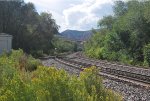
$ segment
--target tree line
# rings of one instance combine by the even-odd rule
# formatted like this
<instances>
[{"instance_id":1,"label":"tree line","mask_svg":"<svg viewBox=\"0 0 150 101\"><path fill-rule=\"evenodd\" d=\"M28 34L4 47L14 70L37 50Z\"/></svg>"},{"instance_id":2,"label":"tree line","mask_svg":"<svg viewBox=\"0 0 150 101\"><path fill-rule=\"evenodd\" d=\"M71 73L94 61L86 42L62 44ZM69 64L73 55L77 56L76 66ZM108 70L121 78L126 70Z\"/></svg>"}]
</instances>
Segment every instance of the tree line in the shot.
<instances>
[{"instance_id":1,"label":"tree line","mask_svg":"<svg viewBox=\"0 0 150 101\"><path fill-rule=\"evenodd\" d=\"M20 48L24 50L25 52L34 54L39 52L50 53L50 50L54 48L54 46L52 43L52 39L54 35L58 33L59 26L57 25L55 21L52 17L52 14L44 12L43 12L39 14L32 3L26 3L22 0L17 0L11 1L11 0L9 1L0 1L0 33L7 33L13 35L13 41L12 43L13 49L18 49Z\"/></svg>"},{"instance_id":2,"label":"tree line","mask_svg":"<svg viewBox=\"0 0 150 101\"><path fill-rule=\"evenodd\" d=\"M114 15L104 16L98 23L99 29L98 33L96 30L92 37L85 45L85 52L88 56L100 59L104 59L116 61L122 61L120 62L136 65L141 65L150 66L150 1L146 0L131 0L127 2L121 1L116 1L114 6L113 7Z\"/></svg>"}]
</instances>

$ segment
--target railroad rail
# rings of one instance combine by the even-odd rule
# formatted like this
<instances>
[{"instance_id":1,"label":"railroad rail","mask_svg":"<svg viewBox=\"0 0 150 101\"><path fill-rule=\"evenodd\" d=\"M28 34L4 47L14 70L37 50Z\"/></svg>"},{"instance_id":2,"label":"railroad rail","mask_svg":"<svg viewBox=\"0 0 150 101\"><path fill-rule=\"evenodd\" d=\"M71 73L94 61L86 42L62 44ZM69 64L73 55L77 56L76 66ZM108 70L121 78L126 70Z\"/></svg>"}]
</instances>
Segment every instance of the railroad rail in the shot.
<instances>
[{"instance_id":1,"label":"railroad rail","mask_svg":"<svg viewBox=\"0 0 150 101\"><path fill-rule=\"evenodd\" d=\"M126 76L138 79L139 80L145 81L145 83L149 83L150 85L150 76L149 72L150 73L149 69L135 68L130 67L128 66L113 64L107 62L97 61L90 60L88 59L89 60L85 59L81 59L80 61L82 60L87 60L85 61L81 61L84 63L90 62L92 65L96 65L97 67L101 67L102 72L103 71L106 71L110 73L113 73L113 75L119 75Z\"/></svg>"},{"instance_id":2,"label":"railroad rail","mask_svg":"<svg viewBox=\"0 0 150 101\"><path fill-rule=\"evenodd\" d=\"M123 82L129 83L133 85L142 87L146 88L150 88L150 76L145 75L131 72L130 71L126 71L119 69L113 68L109 68L111 67L111 64L108 65L110 65L108 68L105 64L104 62L103 65L98 63L97 65L93 60L91 64L91 60L89 63L89 60L86 62L74 60L70 58L65 58L67 57L63 58L62 57L60 58L61 57L57 58L55 56L55 60L64 64L80 70L84 70L82 69L88 67L92 66L96 66L99 70L100 69L99 75L101 75L108 78L115 80L117 80Z\"/></svg>"}]
</instances>

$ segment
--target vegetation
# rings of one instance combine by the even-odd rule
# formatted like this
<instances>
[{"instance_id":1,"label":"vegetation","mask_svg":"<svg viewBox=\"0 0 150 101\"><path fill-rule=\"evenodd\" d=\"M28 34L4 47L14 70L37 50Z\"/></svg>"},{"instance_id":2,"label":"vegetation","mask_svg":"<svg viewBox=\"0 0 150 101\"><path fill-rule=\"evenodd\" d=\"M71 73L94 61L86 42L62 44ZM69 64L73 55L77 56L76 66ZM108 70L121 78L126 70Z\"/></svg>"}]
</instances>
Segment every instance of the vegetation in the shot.
<instances>
[{"instance_id":1,"label":"vegetation","mask_svg":"<svg viewBox=\"0 0 150 101\"><path fill-rule=\"evenodd\" d=\"M150 62L149 59L150 57L149 52L150 34L150 9L149 11L150 5L150 1L148 0L142 0L144 1L138 0L131 0L126 2L120 1L116 1L114 7L114 15L112 16L106 16L98 22L98 26L100 27L100 31L95 33L92 37L85 45L85 53L89 56L94 58L111 60L115 61L119 61L130 64L137 65L143 65L147 64L147 66L150 66Z\"/></svg>"},{"instance_id":2,"label":"vegetation","mask_svg":"<svg viewBox=\"0 0 150 101\"><path fill-rule=\"evenodd\" d=\"M30 56L25 56L25 55L22 50L18 51L14 51L10 54L9 55L3 54L0 58L0 89L0 101L18 101L22 100L23 101L120 101L121 97L113 92L109 90L104 88L102 84L102 80L97 74L96 76L97 70L93 67L86 69L82 72L81 72L79 77L72 75L67 74L64 70L58 70L54 68L50 67L52 68L45 67L39 64L38 60L36 60ZM36 66L36 69L31 69ZM24 59L26 61L21 61Z\"/></svg>"},{"instance_id":3,"label":"vegetation","mask_svg":"<svg viewBox=\"0 0 150 101\"><path fill-rule=\"evenodd\" d=\"M55 48L55 52L58 53L70 52L74 52L77 51L77 44L75 42L67 40L58 36L55 36L52 41L52 45L53 44Z\"/></svg>"},{"instance_id":4,"label":"vegetation","mask_svg":"<svg viewBox=\"0 0 150 101\"><path fill-rule=\"evenodd\" d=\"M26 3L22 0L3 0L1 1L0 2L0 33L5 33L13 35L13 49L17 49L21 48L22 49L26 52L28 53L32 53L34 55L43 53L47 53L47 55L50 51L50 50L54 48L51 41L52 41L53 35L58 33L58 28L60 27L56 24L54 19L53 19L51 14L44 12L43 11L40 15L37 11L32 3Z\"/></svg>"},{"instance_id":5,"label":"vegetation","mask_svg":"<svg viewBox=\"0 0 150 101\"><path fill-rule=\"evenodd\" d=\"M144 60L144 65L146 65L150 66L150 44L149 44L145 46L144 49L144 58L145 62Z\"/></svg>"}]
</instances>

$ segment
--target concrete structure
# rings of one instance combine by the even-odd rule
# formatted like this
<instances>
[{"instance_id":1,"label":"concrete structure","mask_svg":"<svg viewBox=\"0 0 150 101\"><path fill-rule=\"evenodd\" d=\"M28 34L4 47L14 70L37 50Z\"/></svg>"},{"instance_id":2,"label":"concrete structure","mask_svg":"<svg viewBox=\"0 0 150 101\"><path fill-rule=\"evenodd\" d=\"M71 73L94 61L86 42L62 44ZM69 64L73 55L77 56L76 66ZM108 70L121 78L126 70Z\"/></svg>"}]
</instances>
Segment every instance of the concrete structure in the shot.
<instances>
[{"instance_id":1,"label":"concrete structure","mask_svg":"<svg viewBox=\"0 0 150 101\"><path fill-rule=\"evenodd\" d=\"M4 33L0 33L0 55L3 51L10 52L12 48L12 36Z\"/></svg>"}]
</instances>

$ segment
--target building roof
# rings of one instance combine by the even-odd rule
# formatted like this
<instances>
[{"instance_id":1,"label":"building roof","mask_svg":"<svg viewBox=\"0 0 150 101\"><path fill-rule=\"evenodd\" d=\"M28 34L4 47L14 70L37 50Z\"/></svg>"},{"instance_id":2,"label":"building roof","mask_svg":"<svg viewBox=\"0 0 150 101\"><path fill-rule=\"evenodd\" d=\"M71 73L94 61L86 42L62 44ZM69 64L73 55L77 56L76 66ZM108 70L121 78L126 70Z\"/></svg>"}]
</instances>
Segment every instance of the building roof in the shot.
<instances>
[{"instance_id":1,"label":"building roof","mask_svg":"<svg viewBox=\"0 0 150 101\"><path fill-rule=\"evenodd\" d=\"M0 37L11 37L13 36L5 33L0 33Z\"/></svg>"}]
</instances>

